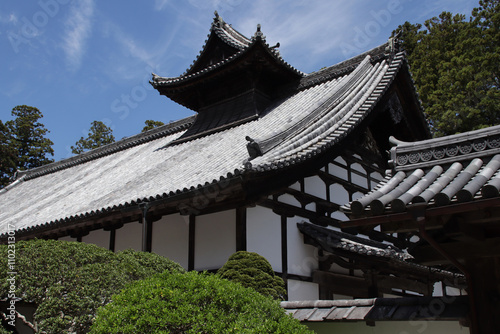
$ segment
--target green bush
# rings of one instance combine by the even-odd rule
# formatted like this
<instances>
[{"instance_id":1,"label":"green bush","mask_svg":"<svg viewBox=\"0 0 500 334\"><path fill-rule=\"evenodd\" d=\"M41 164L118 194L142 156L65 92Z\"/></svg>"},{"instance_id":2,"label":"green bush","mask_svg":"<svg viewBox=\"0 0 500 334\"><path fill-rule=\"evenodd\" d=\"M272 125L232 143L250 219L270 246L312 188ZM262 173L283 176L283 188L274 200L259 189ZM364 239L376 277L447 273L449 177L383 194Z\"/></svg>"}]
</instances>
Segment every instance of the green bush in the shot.
<instances>
[{"instance_id":1,"label":"green bush","mask_svg":"<svg viewBox=\"0 0 500 334\"><path fill-rule=\"evenodd\" d=\"M243 251L239 251L230 256L228 260L223 267L218 270L217 274L221 277L241 284L245 287L252 288L264 295L273 297L275 299L283 299L286 294L284 281L278 276L276 276L269 262L263 257L256 253Z\"/></svg>"},{"instance_id":2,"label":"green bush","mask_svg":"<svg viewBox=\"0 0 500 334\"><path fill-rule=\"evenodd\" d=\"M134 282L117 295L113 297L113 301L98 310L96 319L91 330L90 334L183 333L208 333L212 334L227 333L312 333L304 326L290 316L279 306L279 302L258 293L252 289L245 288L239 284L222 279L214 275L203 273L190 272L186 274L158 274L148 279Z\"/></svg>"},{"instance_id":3,"label":"green bush","mask_svg":"<svg viewBox=\"0 0 500 334\"><path fill-rule=\"evenodd\" d=\"M54 334L59 333L88 333L98 308L110 302L112 295L117 293L133 280L142 279L163 271L179 273L185 272L181 266L159 255L128 250L120 253L115 253L91 244L51 240L32 240L16 242L15 272L17 272L16 283L16 297L20 297L25 301L34 303L37 308L33 319L40 331ZM0 245L0 298L7 298L8 289L7 274L7 245Z\"/></svg>"}]
</instances>

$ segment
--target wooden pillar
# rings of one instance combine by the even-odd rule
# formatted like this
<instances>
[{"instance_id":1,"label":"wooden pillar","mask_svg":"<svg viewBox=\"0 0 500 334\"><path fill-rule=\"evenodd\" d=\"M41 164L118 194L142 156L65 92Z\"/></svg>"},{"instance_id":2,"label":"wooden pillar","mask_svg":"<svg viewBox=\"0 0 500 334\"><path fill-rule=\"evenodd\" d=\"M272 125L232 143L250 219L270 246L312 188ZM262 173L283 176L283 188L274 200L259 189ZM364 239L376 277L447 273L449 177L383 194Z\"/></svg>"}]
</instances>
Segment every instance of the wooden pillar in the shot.
<instances>
[{"instance_id":1,"label":"wooden pillar","mask_svg":"<svg viewBox=\"0 0 500 334\"><path fill-rule=\"evenodd\" d=\"M471 329L471 334L489 334L497 333L500 328L500 257L493 257L491 258L475 259L466 263L466 267L471 275L471 287L473 291L469 295L475 307L475 313L477 317L477 330Z\"/></svg>"},{"instance_id":2,"label":"wooden pillar","mask_svg":"<svg viewBox=\"0 0 500 334\"><path fill-rule=\"evenodd\" d=\"M287 234L287 217L283 215L281 217L281 252L282 274L282 278L285 282L285 286L287 286L288 264L288 255Z\"/></svg>"},{"instance_id":3,"label":"wooden pillar","mask_svg":"<svg viewBox=\"0 0 500 334\"><path fill-rule=\"evenodd\" d=\"M194 270L195 264L195 234L196 216L190 214L189 219L189 239L188 244L189 242L188 249L188 271L190 271Z\"/></svg>"},{"instance_id":4,"label":"wooden pillar","mask_svg":"<svg viewBox=\"0 0 500 334\"><path fill-rule=\"evenodd\" d=\"M116 230L117 229L114 228L110 229L110 234L109 247L109 251L110 249L113 253L115 250L115 246L116 234Z\"/></svg>"},{"instance_id":5,"label":"wooden pillar","mask_svg":"<svg viewBox=\"0 0 500 334\"><path fill-rule=\"evenodd\" d=\"M237 208L236 211L236 251L246 251L247 249L247 235L246 231L247 219L247 212L246 208L242 207L244 208Z\"/></svg>"},{"instance_id":6,"label":"wooden pillar","mask_svg":"<svg viewBox=\"0 0 500 334\"><path fill-rule=\"evenodd\" d=\"M142 217L141 221L142 225L142 245L141 250L145 252L151 252L152 247L151 243L152 239L152 222L148 214L148 211L150 207L149 203L141 203L140 207L142 211Z\"/></svg>"}]
</instances>

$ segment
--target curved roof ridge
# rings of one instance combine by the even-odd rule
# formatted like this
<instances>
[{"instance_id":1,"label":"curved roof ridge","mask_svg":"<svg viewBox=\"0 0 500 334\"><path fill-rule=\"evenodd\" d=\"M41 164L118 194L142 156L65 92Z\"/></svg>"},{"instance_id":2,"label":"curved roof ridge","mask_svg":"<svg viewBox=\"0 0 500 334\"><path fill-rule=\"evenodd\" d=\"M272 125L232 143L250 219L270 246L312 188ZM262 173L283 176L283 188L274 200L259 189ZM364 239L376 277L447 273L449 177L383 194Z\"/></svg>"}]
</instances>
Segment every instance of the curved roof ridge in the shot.
<instances>
[{"instance_id":1,"label":"curved roof ridge","mask_svg":"<svg viewBox=\"0 0 500 334\"><path fill-rule=\"evenodd\" d=\"M305 140L311 139L311 135L317 134L318 127L313 127L313 129L306 125L316 123L338 108L338 103L344 98L346 94L350 95L355 84L367 78L364 76L372 67L369 61L371 57L367 56L363 62L349 75L341 79L343 82L335 86L327 99L317 106L305 117L305 122L298 122L299 126L298 129L293 126L289 129L295 130L290 135L296 137L300 136L304 139L290 143L290 146L281 148L272 154L268 159L277 157L283 154L291 154L290 149L293 151L300 149ZM338 118L335 113L331 119L327 120L328 126L335 126L336 121L331 121L332 119L336 120Z\"/></svg>"},{"instance_id":2,"label":"curved roof ridge","mask_svg":"<svg viewBox=\"0 0 500 334\"><path fill-rule=\"evenodd\" d=\"M229 24L224 21L216 10L214 13L215 16L212 23L210 28L210 32L207 36L201 50L195 59L188 68L180 77L191 74L192 69L196 66L198 62L206 52L211 37L213 33L221 40L228 45L235 49L239 52L247 48L251 44L251 40L239 32L235 29Z\"/></svg>"},{"instance_id":3,"label":"curved roof ridge","mask_svg":"<svg viewBox=\"0 0 500 334\"><path fill-rule=\"evenodd\" d=\"M396 170L403 170L417 168L425 168L433 165L438 161L441 163L451 163L456 161L469 160L478 157L486 156L500 152L500 125L491 127L448 136L429 139L416 142L406 142L400 141L392 137L391 141L395 146L391 150L391 161Z\"/></svg>"},{"instance_id":4,"label":"curved roof ridge","mask_svg":"<svg viewBox=\"0 0 500 334\"><path fill-rule=\"evenodd\" d=\"M231 25L227 23L220 17L216 10L214 20L211 27L211 31L213 30L221 39L225 41L229 44L241 50L248 46L251 42L251 40L235 29Z\"/></svg>"},{"instance_id":5,"label":"curved roof ridge","mask_svg":"<svg viewBox=\"0 0 500 334\"><path fill-rule=\"evenodd\" d=\"M159 86L165 86L171 84L178 83L196 78L207 73L210 73L223 66L238 58L243 56L250 48L260 42L270 54L282 65L301 76L305 76L305 73L297 69L284 60L279 54L278 52L273 49L262 39L257 38L257 39L252 40L251 44L246 48L239 51L227 58L222 60L199 71L191 73L186 75L182 75L177 77L163 77L153 74L153 81L149 81L155 88Z\"/></svg>"},{"instance_id":6,"label":"curved roof ridge","mask_svg":"<svg viewBox=\"0 0 500 334\"><path fill-rule=\"evenodd\" d=\"M310 85L314 85L346 74L356 69L361 62L368 56L370 56L373 63L387 57L386 50L389 44L386 42L361 54L341 62L310 73L305 75L300 84L299 89L305 88Z\"/></svg>"},{"instance_id":7,"label":"curved roof ridge","mask_svg":"<svg viewBox=\"0 0 500 334\"><path fill-rule=\"evenodd\" d=\"M15 181L21 178L22 181L26 181L32 179L64 169L68 168L115 153L150 141L185 130L193 123L195 116L191 116L156 128L128 137L115 142L80 154L75 156L58 161L32 169L18 172Z\"/></svg>"}]
</instances>

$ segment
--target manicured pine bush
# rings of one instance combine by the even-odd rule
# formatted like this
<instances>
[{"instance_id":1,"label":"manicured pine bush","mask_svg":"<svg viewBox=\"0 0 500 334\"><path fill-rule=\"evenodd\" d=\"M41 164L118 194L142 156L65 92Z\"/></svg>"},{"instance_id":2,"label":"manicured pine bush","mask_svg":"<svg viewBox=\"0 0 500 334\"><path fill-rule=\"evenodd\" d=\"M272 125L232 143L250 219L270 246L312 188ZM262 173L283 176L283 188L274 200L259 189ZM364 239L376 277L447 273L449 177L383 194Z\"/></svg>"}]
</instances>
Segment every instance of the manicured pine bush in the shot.
<instances>
[{"instance_id":1,"label":"manicured pine bush","mask_svg":"<svg viewBox=\"0 0 500 334\"><path fill-rule=\"evenodd\" d=\"M51 240L32 240L28 241L20 241L15 244L16 297L20 297L23 301L35 303L36 307L34 322L38 327L39 331L53 334L62 333L88 333L98 308L110 302L112 295L117 293L132 281L149 277L154 274L163 272L172 273L184 273L184 269L176 263L156 254L128 250L123 252L115 253L91 244ZM9 286L7 279L8 272L7 259L7 245L0 245L0 298L7 299Z\"/></svg>"},{"instance_id":2,"label":"manicured pine bush","mask_svg":"<svg viewBox=\"0 0 500 334\"><path fill-rule=\"evenodd\" d=\"M228 261L218 270L217 274L221 277L241 284L245 287L251 288L264 295L273 297L275 299L284 299L286 294L285 285L283 279L275 274L269 262L262 256L254 252L238 251L229 257Z\"/></svg>"},{"instance_id":3,"label":"manicured pine bush","mask_svg":"<svg viewBox=\"0 0 500 334\"><path fill-rule=\"evenodd\" d=\"M133 282L120 293L113 297L113 301L98 310L97 316L91 330L90 334L183 333L189 334L250 333L262 334L269 333L313 333L298 321L285 313L278 302L238 283L223 279L215 275L204 273L191 272L184 274L170 274L166 273L158 274L148 279Z\"/></svg>"}]
</instances>

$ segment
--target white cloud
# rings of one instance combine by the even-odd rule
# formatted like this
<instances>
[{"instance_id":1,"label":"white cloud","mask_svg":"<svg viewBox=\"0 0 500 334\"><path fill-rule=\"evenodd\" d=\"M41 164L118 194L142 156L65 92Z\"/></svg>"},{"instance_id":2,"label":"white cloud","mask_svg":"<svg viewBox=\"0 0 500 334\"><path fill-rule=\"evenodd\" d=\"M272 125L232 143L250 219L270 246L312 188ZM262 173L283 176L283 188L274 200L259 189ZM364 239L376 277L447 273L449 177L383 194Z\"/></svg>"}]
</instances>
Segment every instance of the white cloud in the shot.
<instances>
[{"instance_id":1,"label":"white cloud","mask_svg":"<svg viewBox=\"0 0 500 334\"><path fill-rule=\"evenodd\" d=\"M85 52L85 45L86 41L90 35L92 28L92 19L94 12L94 5L93 0L81 0L83 1L73 2L69 15L65 23L65 29L62 46L65 53L67 63L70 70L75 71L80 67L83 56Z\"/></svg>"},{"instance_id":2,"label":"white cloud","mask_svg":"<svg viewBox=\"0 0 500 334\"><path fill-rule=\"evenodd\" d=\"M168 4L169 0L155 0L155 3L154 8L156 11L160 11Z\"/></svg>"},{"instance_id":3,"label":"white cloud","mask_svg":"<svg viewBox=\"0 0 500 334\"><path fill-rule=\"evenodd\" d=\"M9 23L16 24L18 21L18 17L14 13L8 14L4 14L0 13L0 23L5 24Z\"/></svg>"}]
</instances>

